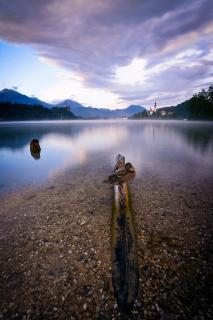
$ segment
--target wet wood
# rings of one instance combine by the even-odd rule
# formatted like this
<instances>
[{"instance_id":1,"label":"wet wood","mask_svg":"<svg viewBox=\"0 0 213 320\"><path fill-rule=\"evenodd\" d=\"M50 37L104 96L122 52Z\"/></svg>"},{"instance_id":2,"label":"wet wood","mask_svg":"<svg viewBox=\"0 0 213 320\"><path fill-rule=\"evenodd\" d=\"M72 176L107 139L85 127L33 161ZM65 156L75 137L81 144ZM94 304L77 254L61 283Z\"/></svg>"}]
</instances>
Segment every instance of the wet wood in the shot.
<instances>
[{"instance_id":1,"label":"wet wood","mask_svg":"<svg viewBox=\"0 0 213 320\"><path fill-rule=\"evenodd\" d=\"M133 306L138 290L138 278L139 278L135 231L134 222L134 218L128 186L126 182L122 183L114 183L114 196L112 214L112 278L115 296L117 300L119 308L122 313L129 314ZM115 169L119 169L117 165Z\"/></svg>"}]
</instances>

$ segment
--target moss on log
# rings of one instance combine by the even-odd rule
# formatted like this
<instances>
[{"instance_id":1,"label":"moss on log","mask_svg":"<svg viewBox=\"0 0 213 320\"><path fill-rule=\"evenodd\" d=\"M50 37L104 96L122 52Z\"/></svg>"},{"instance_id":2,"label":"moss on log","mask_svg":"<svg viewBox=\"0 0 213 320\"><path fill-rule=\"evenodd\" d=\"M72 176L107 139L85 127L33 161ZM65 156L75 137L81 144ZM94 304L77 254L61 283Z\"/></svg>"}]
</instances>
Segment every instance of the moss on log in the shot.
<instances>
[{"instance_id":1,"label":"moss on log","mask_svg":"<svg viewBox=\"0 0 213 320\"><path fill-rule=\"evenodd\" d=\"M133 210L132 209L130 196L127 183L121 183L117 184L114 184L114 196L112 212L112 279L115 296L117 300L119 308L122 313L128 314L130 313L137 295L138 289L138 278L139 278L135 231Z\"/></svg>"}]
</instances>

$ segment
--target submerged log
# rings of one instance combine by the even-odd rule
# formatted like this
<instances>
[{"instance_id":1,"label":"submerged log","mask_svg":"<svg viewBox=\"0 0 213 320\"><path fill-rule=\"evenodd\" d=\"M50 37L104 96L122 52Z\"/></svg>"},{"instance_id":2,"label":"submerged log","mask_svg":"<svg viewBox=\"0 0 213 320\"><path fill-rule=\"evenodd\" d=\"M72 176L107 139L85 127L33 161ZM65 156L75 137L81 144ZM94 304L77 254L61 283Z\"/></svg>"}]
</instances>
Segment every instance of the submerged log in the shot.
<instances>
[{"instance_id":1,"label":"submerged log","mask_svg":"<svg viewBox=\"0 0 213 320\"><path fill-rule=\"evenodd\" d=\"M138 292L138 279L139 277L135 230L134 223L134 219L130 196L127 182L123 182L119 181L114 182L114 196L112 214L112 279L115 296L120 310L122 313L129 314L132 308ZM119 170L125 170L125 157L118 155L114 173L119 176Z\"/></svg>"}]
</instances>

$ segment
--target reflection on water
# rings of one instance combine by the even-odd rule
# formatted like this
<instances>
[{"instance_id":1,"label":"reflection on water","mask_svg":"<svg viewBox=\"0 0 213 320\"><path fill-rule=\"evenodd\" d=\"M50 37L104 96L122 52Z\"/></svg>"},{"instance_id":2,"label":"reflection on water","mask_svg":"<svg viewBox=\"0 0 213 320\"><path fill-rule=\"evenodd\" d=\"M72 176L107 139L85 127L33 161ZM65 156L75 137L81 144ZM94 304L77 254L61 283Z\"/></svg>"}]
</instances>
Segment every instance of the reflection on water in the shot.
<instances>
[{"instance_id":1,"label":"reflection on water","mask_svg":"<svg viewBox=\"0 0 213 320\"><path fill-rule=\"evenodd\" d=\"M67 121L62 122L0 123L0 191L5 191L27 185L44 182L66 170L73 170L92 159L94 165L103 168L103 172L107 177L110 172L105 172L110 164L112 168L116 154L121 153L126 156L127 161L131 161L136 168L137 176L143 174L144 170L149 170L153 173L166 179L189 179L191 174L196 174L202 177L211 177L213 167L213 123L173 121ZM29 144L35 136L39 140L42 151L42 156L39 161L33 160L41 155L29 153Z\"/></svg>"}]
</instances>

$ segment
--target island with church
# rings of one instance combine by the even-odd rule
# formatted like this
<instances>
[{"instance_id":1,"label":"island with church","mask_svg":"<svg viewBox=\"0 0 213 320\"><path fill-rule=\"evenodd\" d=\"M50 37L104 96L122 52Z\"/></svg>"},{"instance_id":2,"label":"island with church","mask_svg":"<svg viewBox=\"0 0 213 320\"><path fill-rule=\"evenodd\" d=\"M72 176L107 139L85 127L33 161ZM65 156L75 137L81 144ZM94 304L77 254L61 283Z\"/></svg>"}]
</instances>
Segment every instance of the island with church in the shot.
<instances>
[{"instance_id":1,"label":"island with church","mask_svg":"<svg viewBox=\"0 0 213 320\"><path fill-rule=\"evenodd\" d=\"M133 115L130 119L166 119L189 120L213 120L213 85L210 85L208 89L206 90L203 89L202 91L198 93L193 95L193 97L175 106L157 108L157 103L155 102L153 106L148 109Z\"/></svg>"}]
</instances>

